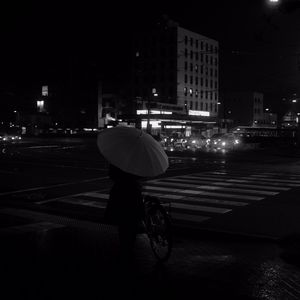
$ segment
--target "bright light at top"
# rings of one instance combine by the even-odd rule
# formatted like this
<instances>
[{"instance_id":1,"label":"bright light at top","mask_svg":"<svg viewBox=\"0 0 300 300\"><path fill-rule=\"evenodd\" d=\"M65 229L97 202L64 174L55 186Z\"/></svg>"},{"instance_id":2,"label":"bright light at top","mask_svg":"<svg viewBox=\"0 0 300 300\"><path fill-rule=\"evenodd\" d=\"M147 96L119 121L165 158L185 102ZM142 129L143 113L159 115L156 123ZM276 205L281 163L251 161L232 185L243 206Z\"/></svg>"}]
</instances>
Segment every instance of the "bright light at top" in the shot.
<instances>
[{"instance_id":1,"label":"bright light at top","mask_svg":"<svg viewBox=\"0 0 300 300\"><path fill-rule=\"evenodd\" d=\"M268 0L273 3L279 2L279 0Z\"/></svg>"}]
</instances>

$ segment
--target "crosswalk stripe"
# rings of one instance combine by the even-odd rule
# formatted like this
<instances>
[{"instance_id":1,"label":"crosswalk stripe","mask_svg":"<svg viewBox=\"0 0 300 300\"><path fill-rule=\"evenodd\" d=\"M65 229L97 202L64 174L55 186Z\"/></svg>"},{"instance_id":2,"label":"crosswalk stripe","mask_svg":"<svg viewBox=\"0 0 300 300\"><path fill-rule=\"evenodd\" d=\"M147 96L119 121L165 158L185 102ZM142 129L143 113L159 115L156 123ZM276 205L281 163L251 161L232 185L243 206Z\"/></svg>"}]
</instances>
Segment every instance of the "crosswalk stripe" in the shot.
<instances>
[{"instance_id":1,"label":"crosswalk stripe","mask_svg":"<svg viewBox=\"0 0 300 300\"><path fill-rule=\"evenodd\" d=\"M210 175L207 176L213 177L212 178L216 177L220 178L219 177L218 175L222 176L224 178L225 176L229 176L234 178L238 177L239 178L245 179L249 178L253 179L254 178L257 180L261 180L261 178L266 181L282 183L289 183L298 184L300 187L300 180L288 180L284 179L270 178L270 176L264 176L260 174L252 174L245 176L244 175L238 176L238 174L232 176L231 174L226 174L211 175L209 173L205 173ZM204 174L202 173L198 173L202 175ZM197 174L192 174L195 175L199 175Z\"/></svg>"},{"instance_id":2,"label":"crosswalk stripe","mask_svg":"<svg viewBox=\"0 0 300 300\"><path fill-rule=\"evenodd\" d=\"M205 176L204 178L203 173L198 175L198 174L189 175L186 177L191 178L199 178L207 180L214 181L218 179L221 180L228 182L245 183L255 182L257 184L263 185L278 186L278 183L274 182L274 180L272 180L268 181L257 178L251 177L253 178L247 177L243 177L233 176L229 177L211 176ZM281 182L283 183L280 183L280 187L300 187L300 184L285 183Z\"/></svg>"},{"instance_id":3,"label":"crosswalk stripe","mask_svg":"<svg viewBox=\"0 0 300 300\"><path fill-rule=\"evenodd\" d=\"M278 191L287 191L291 189L289 188L278 187L270 186L261 186L253 184L246 184L234 183L224 182L220 182L216 181L218 182L211 182L208 184L217 185L228 187L230 186L235 187L240 187L251 188L267 190ZM191 178L187 178L184 176L175 176L177 177L163 179L166 181L179 182L195 182L195 181L199 182L199 179Z\"/></svg>"},{"instance_id":4,"label":"crosswalk stripe","mask_svg":"<svg viewBox=\"0 0 300 300\"><path fill-rule=\"evenodd\" d=\"M188 202L199 203L206 203L210 204L219 205L238 206L237 207L241 206L245 206L248 204L244 202L224 200L207 198L200 197L202 198L189 197L182 195L163 194L159 193L144 192L143 195L148 195L157 197L161 199L172 201L172 206L174 202L180 202L184 203ZM107 194L99 193L95 192L93 193L88 193L80 194L77 196L84 195L89 194L90 198L95 198L103 200L107 200L110 196ZM69 203L73 202L74 203L79 203L78 199L77 202L73 199L72 201L68 200ZM92 201L87 201L85 202L86 204L89 202L94 202Z\"/></svg>"},{"instance_id":5,"label":"crosswalk stripe","mask_svg":"<svg viewBox=\"0 0 300 300\"><path fill-rule=\"evenodd\" d=\"M177 200L177 202L181 202L206 203L216 205L220 205L235 206L239 207L240 206L245 206L249 204L245 202L233 201L216 199L208 198L201 197L201 198L182 196L175 195L169 194L163 194L159 193L145 192L144 195L148 195L153 196L164 199L171 200Z\"/></svg>"},{"instance_id":6,"label":"crosswalk stripe","mask_svg":"<svg viewBox=\"0 0 300 300\"><path fill-rule=\"evenodd\" d=\"M208 190L219 191L239 192L251 194L256 194L268 196L274 195L278 194L278 192L264 191L254 190L235 188L221 187L213 185L214 186L208 185L198 185L192 184L167 182L163 180L159 180L159 181L148 183L151 185L170 186L185 187L187 188Z\"/></svg>"},{"instance_id":7,"label":"crosswalk stripe","mask_svg":"<svg viewBox=\"0 0 300 300\"><path fill-rule=\"evenodd\" d=\"M204 212L221 214L226 213L232 211L231 209L226 209L222 208L214 207L199 205L194 205L178 203L172 203L172 209L179 209L193 211L197 211Z\"/></svg>"},{"instance_id":8,"label":"crosswalk stripe","mask_svg":"<svg viewBox=\"0 0 300 300\"><path fill-rule=\"evenodd\" d=\"M106 199L108 200L109 198L109 194L96 192L89 192L81 194L82 195L92 197Z\"/></svg>"},{"instance_id":9,"label":"crosswalk stripe","mask_svg":"<svg viewBox=\"0 0 300 300\"><path fill-rule=\"evenodd\" d=\"M276 172L278 173L272 172L263 172L259 174L256 174L262 177L266 177L270 178L271 176L282 177L289 177L289 179L294 180L299 180L300 178L300 174L296 174L283 172ZM239 172L230 171L232 172L216 171L212 171L210 172L206 172L204 173L209 174L228 175L239 175L244 176L248 174Z\"/></svg>"},{"instance_id":10,"label":"crosswalk stripe","mask_svg":"<svg viewBox=\"0 0 300 300\"><path fill-rule=\"evenodd\" d=\"M266 176L258 174L251 174L250 177L259 178L263 178L263 180L267 181L287 183L293 183L300 184L300 180L288 180L284 179L268 178L270 177L266 178L265 178Z\"/></svg>"},{"instance_id":11,"label":"crosswalk stripe","mask_svg":"<svg viewBox=\"0 0 300 300\"><path fill-rule=\"evenodd\" d=\"M198 195L215 196L223 198L228 198L244 200L250 200L257 201L262 200L265 198L263 197L252 196L244 195L228 194L220 193L215 193L198 190L184 190L168 188L153 186L146 185L145 187L144 185L144 190L148 191L151 190L162 191L174 193L180 193L187 194Z\"/></svg>"}]
</instances>

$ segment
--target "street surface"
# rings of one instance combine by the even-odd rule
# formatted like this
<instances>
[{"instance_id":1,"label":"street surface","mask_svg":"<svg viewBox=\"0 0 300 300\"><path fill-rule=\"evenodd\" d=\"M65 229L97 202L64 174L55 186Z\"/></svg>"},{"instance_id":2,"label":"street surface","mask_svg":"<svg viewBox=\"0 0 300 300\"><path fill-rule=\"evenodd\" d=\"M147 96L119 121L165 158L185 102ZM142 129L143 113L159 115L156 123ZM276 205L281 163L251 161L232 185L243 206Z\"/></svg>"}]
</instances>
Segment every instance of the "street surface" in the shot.
<instances>
[{"instance_id":1,"label":"street surface","mask_svg":"<svg viewBox=\"0 0 300 300\"><path fill-rule=\"evenodd\" d=\"M299 227L298 220L299 205L297 198L300 186L300 155L296 149L272 150L250 152L214 153L203 152L196 157L185 156L181 153L169 155L170 167L166 174L154 179L148 179L143 182L144 193L159 196L170 210L174 228L175 239L173 253L164 267L158 267L145 237L139 236L136 248L136 265L128 278L124 287L129 292L144 298L181 299L197 293L204 299L220 299L226 297L230 299L300 299L300 257L291 255L300 251L300 243L288 250L279 241ZM1 233L4 244L1 257L6 286L11 287L12 295L17 299L71 299L79 295L90 295L86 299L100 299L101 289L106 290L117 273L116 283L125 283L120 267L116 262L118 246L115 229L101 223L111 183L107 175L107 164L101 156L93 139L51 139L25 138L22 142L2 147L0 175L1 183L0 197ZM25 275L28 269L35 270L36 274L29 276Z\"/></svg>"}]
</instances>

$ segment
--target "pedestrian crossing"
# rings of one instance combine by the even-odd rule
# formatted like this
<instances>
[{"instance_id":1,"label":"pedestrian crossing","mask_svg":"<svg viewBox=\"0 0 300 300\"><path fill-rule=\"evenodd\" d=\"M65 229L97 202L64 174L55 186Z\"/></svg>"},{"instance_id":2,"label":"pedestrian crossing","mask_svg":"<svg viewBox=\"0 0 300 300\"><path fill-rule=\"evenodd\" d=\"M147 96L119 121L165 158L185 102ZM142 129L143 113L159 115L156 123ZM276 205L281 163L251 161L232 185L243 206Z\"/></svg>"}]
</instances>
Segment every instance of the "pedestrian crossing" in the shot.
<instances>
[{"instance_id":1,"label":"pedestrian crossing","mask_svg":"<svg viewBox=\"0 0 300 300\"><path fill-rule=\"evenodd\" d=\"M209 171L161 178L146 181L143 185L143 194L159 197L164 204L171 207L170 214L174 224L189 224L196 226L212 218L231 213L236 209L244 208L248 205L252 204L288 191L293 188L300 187L300 174L294 174L270 172L259 172L255 173L237 172L227 172L222 170L220 171ZM97 213L103 214L109 197L109 190L103 192L103 190L83 193L60 198L54 200L61 203L75 205L81 207L88 207L97 209Z\"/></svg>"}]
</instances>

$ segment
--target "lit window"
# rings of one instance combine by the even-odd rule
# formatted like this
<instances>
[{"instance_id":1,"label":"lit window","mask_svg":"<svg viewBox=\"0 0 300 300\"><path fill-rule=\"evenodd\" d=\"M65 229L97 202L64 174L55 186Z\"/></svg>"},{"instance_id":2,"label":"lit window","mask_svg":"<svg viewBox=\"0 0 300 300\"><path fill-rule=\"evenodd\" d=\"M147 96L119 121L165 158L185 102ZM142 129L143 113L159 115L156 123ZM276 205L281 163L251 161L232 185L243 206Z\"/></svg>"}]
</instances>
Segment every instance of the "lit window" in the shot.
<instances>
[{"instance_id":1,"label":"lit window","mask_svg":"<svg viewBox=\"0 0 300 300\"><path fill-rule=\"evenodd\" d=\"M184 95L187 96L187 89L188 88L184 87Z\"/></svg>"},{"instance_id":2,"label":"lit window","mask_svg":"<svg viewBox=\"0 0 300 300\"><path fill-rule=\"evenodd\" d=\"M193 94L193 89L191 87L189 91L191 97Z\"/></svg>"}]
</instances>

